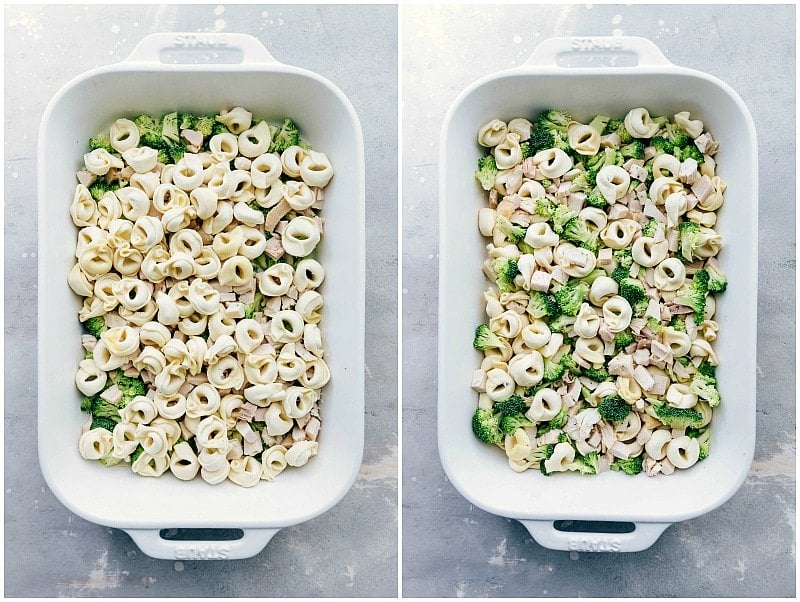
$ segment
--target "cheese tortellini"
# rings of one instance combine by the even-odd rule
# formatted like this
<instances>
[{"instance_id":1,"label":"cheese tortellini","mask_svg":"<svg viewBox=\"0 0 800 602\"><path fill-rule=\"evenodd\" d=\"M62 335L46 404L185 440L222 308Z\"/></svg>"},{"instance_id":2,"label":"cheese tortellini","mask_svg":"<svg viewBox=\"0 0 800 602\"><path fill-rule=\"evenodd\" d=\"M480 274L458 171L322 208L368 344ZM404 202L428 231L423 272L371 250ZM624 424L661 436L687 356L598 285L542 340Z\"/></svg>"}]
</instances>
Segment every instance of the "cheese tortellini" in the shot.
<instances>
[{"instance_id":1,"label":"cheese tortellini","mask_svg":"<svg viewBox=\"0 0 800 602\"><path fill-rule=\"evenodd\" d=\"M66 279L70 289L83 300L79 315L87 330L82 340L86 356L79 361L74 383L84 398L81 408L92 415L77 443L80 456L109 466L126 462L138 476L159 477L168 471L179 480L203 479L211 485L227 481L244 488L273 480L288 467L302 467L319 452L320 406L330 376L322 335L325 270L318 253L323 227L324 190L335 176L329 156L305 144L291 118L273 126L240 106L209 116L173 113L160 117L120 118L94 139L82 162L68 212L78 230L74 263ZM506 142L505 161L516 161L523 124L516 123Z\"/></svg>"}]
</instances>

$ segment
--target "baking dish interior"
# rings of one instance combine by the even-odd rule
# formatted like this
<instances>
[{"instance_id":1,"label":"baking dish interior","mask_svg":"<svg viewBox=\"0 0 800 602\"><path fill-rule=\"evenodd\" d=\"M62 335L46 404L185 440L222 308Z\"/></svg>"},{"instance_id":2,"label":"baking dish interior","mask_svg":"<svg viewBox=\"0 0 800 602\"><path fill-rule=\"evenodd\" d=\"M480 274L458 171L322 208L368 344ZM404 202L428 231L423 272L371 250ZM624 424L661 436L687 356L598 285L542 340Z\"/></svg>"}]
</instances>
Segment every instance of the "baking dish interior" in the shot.
<instances>
[{"instance_id":1,"label":"baking dish interior","mask_svg":"<svg viewBox=\"0 0 800 602\"><path fill-rule=\"evenodd\" d=\"M755 134L751 116L734 92L718 80L698 73L675 68L669 71L577 70L507 72L478 81L457 99L446 119L442 135L440 221L441 227L439 373L439 442L441 459L451 483L472 503L495 514L516 518L620 520L680 520L701 514L725 502L743 482L752 460L755 430L757 171ZM728 183L725 204L719 212L718 230L726 243L719 259L729 278L728 291L719 296L715 318L721 326L715 349L720 359L719 386L723 400L713 417L710 457L690 469L665 477L630 476L609 472L591 478L567 473L546 477L532 470L519 474L510 470L504 453L478 442L469 427L478 397L469 387L472 372L479 367L482 354L471 349L475 325L486 321L482 292L489 287L481 271L486 241L477 231L477 211L486 204L486 195L472 178L483 149L475 142L479 127L493 118L535 117L544 108L562 108L584 122L599 113L623 117L628 108L646 106L653 115L671 115L685 109L701 120L720 143L718 174Z\"/></svg>"},{"instance_id":2,"label":"baking dish interior","mask_svg":"<svg viewBox=\"0 0 800 602\"><path fill-rule=\"evenodd\" d=\"M363 149L361 129L352 107L340 92L320 76L282 65L265 69L228 66L224 70L165 68L98 71L79 78L60 91L46 112L40 137L40 166L39 461L48 484L63 504L88 520L116 527L191 526L281 527L300 522L327 510L349 490L360 466L363 444ZM161 114L174 110L214 113L238 104L274 123L289 115L299 124L303 137L330 157L336 173L325 193L325 224L319 259L326 271L322 333L332 379L322 393L320 453L301 469L288 469L273 482L245 489L228 482L213 487L199 479L181 483L168 473L157 479L137 476L125 465L109 468L81 459L76 446L86 416L79 411L80 395L74 385L74 373L82 356L80 345L81 328L76 315L81 303L67 286L66 275L73 264L76 232L68 211L88 139L120 117L144 113Z\"/></svg>"}]
</instances>

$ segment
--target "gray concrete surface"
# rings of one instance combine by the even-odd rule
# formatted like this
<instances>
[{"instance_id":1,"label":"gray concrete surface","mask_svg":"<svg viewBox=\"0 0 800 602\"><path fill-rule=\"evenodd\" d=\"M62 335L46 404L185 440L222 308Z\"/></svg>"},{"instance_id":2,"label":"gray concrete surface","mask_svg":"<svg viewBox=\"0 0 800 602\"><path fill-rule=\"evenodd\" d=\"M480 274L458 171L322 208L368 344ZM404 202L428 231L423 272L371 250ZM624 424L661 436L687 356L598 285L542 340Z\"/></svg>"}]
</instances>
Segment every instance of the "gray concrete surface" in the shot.
<instances>
[{"instance_id":1,"label":"gray concrete surface","mask_svg":"<svg viewBox=\"0 0 800 602\"><path fill-rule=\"evenodd\" d=\"M544 596L793 597L795 593L795 153L795 7L786 6L627 6L582 4L574 6L529 6L401 7L403 63L403 352L403 596ZM744 486L725 506L704 516L670 527L649 551L624 555L556 552L538 546L519 523L474 509L447 481L438 460L436 444L436 386L438 137L445 112L458 93L480 76L524 62L541 39L557 35L640 35L652 39L674 63L715 74L738 91L754 116L758 131L760 164L758 390L757 440L754 463Z\"/></svg>"},{"instance_id":2,"label":"gray concrete surface","mask_svg":"<svg viewBox=\"0 0 800 602\"><path fill-rule=\"evenodd\" d=\"M302 596L395 596L397 588L397 396L396 392L397 200L397 52L396 39L397 9L392 6L337 6L211 5L193 6L8 6L5 10L5 272L5 596L152 596L279 597ZM143 35L159 31L214 31L251 33L260 39L278 60L319 72L339 86L352 101L360 117L365 136L368 243L366 364L366 442L363 466L353 490L331 511L309 522L281 531L260 555L244 561L182 562L154 560L143 555L124 532L89 523L66 511L45 486L36 459L36 141L42 111L53 94L71 78L91 68L123 60Z\"/></svg>"}]
</instances>

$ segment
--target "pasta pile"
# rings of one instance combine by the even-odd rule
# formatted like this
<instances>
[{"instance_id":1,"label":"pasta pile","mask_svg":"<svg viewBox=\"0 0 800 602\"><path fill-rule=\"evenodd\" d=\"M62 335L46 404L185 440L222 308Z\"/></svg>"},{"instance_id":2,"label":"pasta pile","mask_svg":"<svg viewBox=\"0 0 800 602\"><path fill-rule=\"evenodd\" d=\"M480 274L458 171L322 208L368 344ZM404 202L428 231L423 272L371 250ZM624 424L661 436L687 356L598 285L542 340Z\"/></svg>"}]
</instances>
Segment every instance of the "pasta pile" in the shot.
<instances>
[{"instance_id":1,"label":"pasta pile","mask_svg":"<svg viewBox=\"0 0 800 602\"><path fill-rule=\"evenodd\" d=\"M478 228L489 240L483 271L493 285L484 294L488 323L477 326L473 344L484 356L470 383L479 396L472 427L479 440L502 447L513 470L539 469L544 475L568 471L592 475L611 469L629 474L666 475L690 467L709 454L711 412L721 402L714 371L719 362L711 344L717 336L714 293L724 292L728 283L716 260L723 241L714 228L726 185L715 173L718 143L688 111L654 119L645 108L633 108L621 120L599 115L583 125L561 110L545 110L534 123L521 117L507 123L495 118L480 129L477 143L490 151L479 160L476 177L488 196L488 207L479 209Z\"/></svg>"},{"instance_id":2,"label":"pasta pile","mask_svg":"<svg viewBox=\"0 0 800 602\"><path fill-rule=\"evenodd\" d=\"M81 409L92 414L78 442L81 456L109 466L129 461L133 473L157 477L169 470L181 481L199 477L213 485L227 479L244 488L273 479L288 466L301 466L318 453L320 391L330 379L319 327L324 298L318 291L326 272L315 258L324 223L319 213L333 169L325 154L312 150L289 118L279 127L255 118L242 106L210 116L171 113L157 120L144 114L134 120L120 119L91 142L69 212L78 230L75 264L68 276L69 287L84 300L78 316L88 333L81 338L86 353L75 375L76 386L84 396Z\"/></svg>"}]
</instances>

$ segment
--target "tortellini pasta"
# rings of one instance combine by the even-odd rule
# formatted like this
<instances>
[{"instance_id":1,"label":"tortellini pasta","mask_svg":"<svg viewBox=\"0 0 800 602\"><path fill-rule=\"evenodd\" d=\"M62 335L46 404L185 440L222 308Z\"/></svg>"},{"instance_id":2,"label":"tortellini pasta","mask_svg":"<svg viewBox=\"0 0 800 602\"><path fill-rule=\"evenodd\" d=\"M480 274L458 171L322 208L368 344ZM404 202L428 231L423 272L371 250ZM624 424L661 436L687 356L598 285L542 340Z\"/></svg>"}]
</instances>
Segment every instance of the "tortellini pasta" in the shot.
<instances>
[{"instance_id":1,"label":"tortellini pasta","mask_svg":"<svg viewBox=\"0 0 800 602\"><path fill-rule=\"evenodd\" d=\"M75 386L84 397L82 409L91 413L77 446L82 457L108 466L124 462L138 475L158 477L168 471L179 480L201 479L213 485L227 480L244 488L274 479L288 467L301 467L318 453L322 396L331 376L322 334L325 270L317 249L322 237L325 190L335 175L330 157L304 143L290 118L275 127L239 106L210 117L174 113L158 118L119 119L92 141L92 149L85 154L68 210L77 231L74 262L66 278L70 288L81 300L79 316L88 333L82 338L85 354L75 373ZM507 161L517 160L526 125L517 121L502 137L508 137ZM161 150L161 140L169 138L172 149ZM187 152L174 153L183 144Z\"/></svg>"},{"instance_id":2,"label":"tortellini pasta","mask_svg":"<svg viewBox=\"0 0 800 602\"><path fill-rule=\"evenodd\" d=\"M474 332L473 345L482 359L470 382L478 397L471 428L479 440L504 450L510 470L594 474L609 470L653 476L686 469L708 456L713 410L721 401L715 370L719 362L713 344L719 333L716 298L729 284L717 260L723 244L717 218L727 187L715 158L718 146L702 121L683 110L671 117L651 115L645 107L635 107L621 117L590 113L574 117L564 110L546 110L533 122L523 118L487 121L477 132L478 171L474 174L489 202L477 212L477 230L486 240L486 258L481 268L491 284L483 295L484 319ZM301 295L293 308L309 321ZM304 349L313 351L312 337L303 336ZM269 337L286 336L281 326Z\"/></svg>"}]
</instances>

